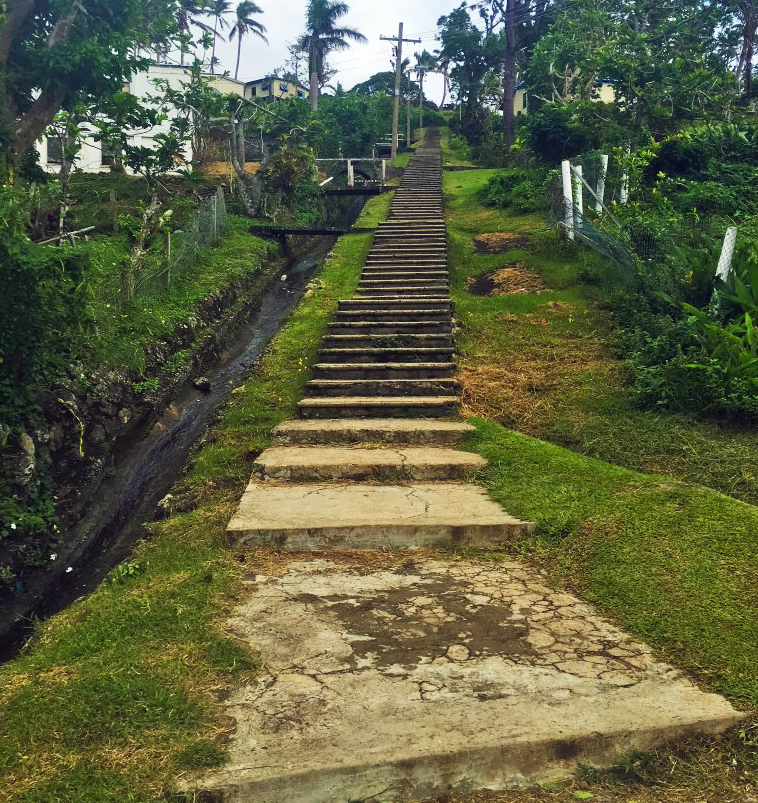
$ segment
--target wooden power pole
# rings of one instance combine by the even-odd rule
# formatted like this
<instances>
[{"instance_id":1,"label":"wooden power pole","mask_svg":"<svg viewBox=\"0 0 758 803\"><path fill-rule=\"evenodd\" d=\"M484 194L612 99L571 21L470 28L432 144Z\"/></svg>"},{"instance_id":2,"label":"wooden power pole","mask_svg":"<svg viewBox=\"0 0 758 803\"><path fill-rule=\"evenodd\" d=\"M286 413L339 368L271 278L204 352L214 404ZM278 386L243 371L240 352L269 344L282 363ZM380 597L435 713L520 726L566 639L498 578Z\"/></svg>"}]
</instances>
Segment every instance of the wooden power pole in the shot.
<instances>
[{"instance_id":1,"label":"wooden power pole","mask_svg":"<svg viewBox=\"0 0 758 803\"><path fill-rule=\"evenodd\" d=\"M403 23L400 21L398 37L390 37L380 36L381 40L397 42L396 50L395 89L393 109L393 122L392 139L391 158L393 166L396 162L398 143L399 109L401 90L402 68L402 46L403 42L416 43L420 43L421 39L403 39Z\"/></svg>"}]
</instances>

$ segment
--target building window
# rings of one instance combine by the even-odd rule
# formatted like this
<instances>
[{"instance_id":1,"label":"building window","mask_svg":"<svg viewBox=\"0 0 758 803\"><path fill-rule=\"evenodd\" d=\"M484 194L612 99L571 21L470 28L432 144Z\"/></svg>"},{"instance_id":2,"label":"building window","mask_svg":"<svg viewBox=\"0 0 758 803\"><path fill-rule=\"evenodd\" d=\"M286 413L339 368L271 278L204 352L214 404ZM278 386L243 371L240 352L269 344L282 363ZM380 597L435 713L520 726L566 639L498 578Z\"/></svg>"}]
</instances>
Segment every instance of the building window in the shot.
<instances>
[{"instance_id":1,"label":"building window","mask_svg":"<svg viewBox=\"0 0 758 803\"><path fill-rule=\"evenodd\" d=\"M527 94L525 91L522 96L522 108L526 110L527 104Z\"/></svg>"},{"instance_id":2,"label":"building window","mask_svg":"<svg viewBox=\"0 0 758 803\"><path fill-rule=\"evenodd\" d=\"M289 89L289 87L287 83L279 83L279 88L282 93L288 93Z\"/></svg>"},{"instance_id":3,"label":"building window","mask_svg":"<svg viewBox=\"0 0 758 803\"><path fill-rule=\"evenodd\" d=\"M251 96L254 97L257 95L257 89L254 85L252 88L251 86Z\"/></svg>"},{"instance_id":4,"label":"building window","mask_svg":"<svg viewBox=\"0 0 758 803\"><path fill-rule=\"evenodd\" d=\"M302 90L298 90L297 93L297 97L300 98L305 98L305 92Z\"/></svg>"},{"instance_id":5,"label":"building window","mask_svg":"<svg viewBox=\"0 0 758 803\"><path fill-rule=\"evenodd\" d=\"M101 165L108 166L115 164L120 155L120 151L116 145L110 144L103 141L101 144L102 157L101 155Z\"/></svg>"},{"instance_id":6,"label":"building window","mask_svg":"<svg viewBox=\"0 0 758 803\"><path fill-rule=\"evenodd\" d=\"M267 80L261 84L261 89L262 91L266 91L270 89L270 84Z\"/></svg>"},{"instance_id":7,"label":"building window","mask_svg":"<svg viewBox=\"0 0 758 803\"><path fill-rule=\"evenodd\" d=\"M62 164L62 143L60 138L56 136L47 138L47 163L59 165Z\"/></svg>"}]
</instances>

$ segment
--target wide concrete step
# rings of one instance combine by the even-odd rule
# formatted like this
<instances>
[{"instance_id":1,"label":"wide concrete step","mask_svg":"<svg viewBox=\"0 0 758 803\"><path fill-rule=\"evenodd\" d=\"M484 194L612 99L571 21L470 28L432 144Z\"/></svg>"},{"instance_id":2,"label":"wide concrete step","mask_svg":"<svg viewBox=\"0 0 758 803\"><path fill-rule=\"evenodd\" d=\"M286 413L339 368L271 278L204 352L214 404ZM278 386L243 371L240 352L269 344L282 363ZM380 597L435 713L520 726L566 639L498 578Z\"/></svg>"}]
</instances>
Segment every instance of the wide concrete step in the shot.
<instances>
[{"instance_id":1,"label":"wide concrete step","mask_svg":"<svg viewBox=\"0 0 758 803\"><path fill-rule=\"evenodd\" d=\"M357 288L364 289L374 289L393 290L398 291L413 288L419 289L432 288L440 288L444 289L448 286L445 280L433 279L413 279L400 278L396 279L361 279Z\"/></svg>"},{"instance_id":2,"label":"wide concrete step","mask_svg":"<svg viewBox=\"0 0 758 803\"><path fill-rule=\"evenodd\" d=\"M446 266L407 266L397 265L395 266L371 266L364 269L361 275L361 281L398 281L405 280L410 282L429 281L442 282L446 287L449 282L449 273Z\"/></svg>"},{"instance_id":3,"label":"wide concrete step","mask_svg":"<svg viewBox=\"0 0 758 803\"><path fill-rule=\"evenodd\" d=\"M298 413L301 418L335 418L339 417L354 418L409 418L414 417L441 418L454 414L458 406L458 400L456 396L388 397L341 397L337 398L323 397L302 399L298 404Z\"/></svg>"},{"instance_id":4,"label":"wide concrete step","mask_svg":"<svg viewBox=\"0 0 758 803\"><path fill-rule=\"evenodd\" d=\"M360 363L367 364L377 362L397 362L411 365L423 362L451 362L454 352L452 346L445 347L382 347L322 348L319 353L319 361L327 363Z\"/></svg>"},{"instance_id":5,"label":"wide concrete step","mask_svg":"<svg viewBox=\"0 0 758 803\"><path fill-rule=\"evenodd\" d=\"M477 486L441 483L400 486L353 484L287 486L253 482L248 487L237 511L227 528L228 539L237 546L247 543L272 545L284 550L407 549L438 547L452 544L481 547L493 547L505 544L533 532L534 526L508 515Z\"/></svg>"},{"instance_id":6,"label":"wide concrete step","mask_svg":"<svg viewBox=\"0 0 758 803\"><path fill-rule=\"evenodd\" d=\"M335 334L325 336L323 340L323 348L327 349L334 348L421 348L427 347L446 348L453 348L452 336L447 334L427 333L399 333L397 334L378 334L374 335L348 334Z\"/></svg>"},{"instance_id":7,"label":"wide concrete step","mask_svg":"<svg viewBox=\"0 0 758 803\"><path fill-rule=\"evenodd\" d=\"M521 562L451 561L417 554L410 560L372 566L358 556L322 557L316 566L299 560L286 569L261 576L233 617L234 632L265 657L265 673L256 687L243 682L226 703L225 713L239 720L229 746L229 763L192 781L190 787L224 803L331 803L353 801L451 800L476 790L515 789L502 797L487 791L472 798L522 800L534 797L524 788L575 778L577 765L608 767L636 752L651 750L672 741L719 733L745 718L720 696L702 691L678 671L656 659L649 648L605 619L582 599L552 590L540 575ZM415 484L405 488L358 485L351 493L340 488L303 486L299 491L272 486L252 491L230 537L294 549L350 549L358 543L391 548L410 542L425 547L441 526L440 540L473 538L477 545L529 529L523 522L502 522L499 537L467 486ZM303 515L264 532L250 528L269 511L301 511ZM327 514L355 507L366 517L388 516L373 532L365 530L359 513L345 521ZM306 516L318 513L321 529L307 531ZM662 791L644 798L661 801L668 796ZM535 791L534 798L548 799L550 792ZM598 801L617 796L595 792ZM562 799L577 799L567 790Z\"/></svg>"},{"instance_id":8,"label":"wide concrete step","mask_svg":"<svg viewBox=\"0 0 758 803\"><path fill-rule=\"evenodd\" d=\"M444 320L449 321L451 317L451 308L438 305L426 309L409 307L363 309L340 309L335 313L334 320L350 320L393 321L402 319L415 320Z\"/></svg>"},{"instance_id":9,"label":"wide concrete step","mask_svg":"<svg viewBox=\"0 0 758 803\"><path fill-rule=\"evenodd\" d=\"M425 482L469 480L487 465L487 461L474 453L439 447L415 447L370 449L353 447L311 446L277 446L266 449L253 464L253 476L260 480L304 483L338 481L365 482Z\"/></svg>"},{"instance_id":10,"label":"wide concrete step","mask_svg":"<svg viewBox=\"0 0 758 803\"><path fill-rule=\"evenodd\" d=\"M391 380L429 379L452 378L455 373L455 366L454 362L422 363L383 362L370 364L354 363L318 363L313 368L313 379L344 380L376 380L380 379Z\"/></svg>"},{"instance_id":11,"label":"wide concrete step","mask_svg":"<svg viewBox=\"0 0 758 803\"><path fill-rule=\"evenodd\" d=\"M391 311L404 309L427 310L443 307L451 312L454 308L452 300L444 297L425 297L421 296L412 298L396 296L380 296L372 298L354 298L339 301L339 310L360 312L367 310L386 310Z\"/></svg>"},{"instance_id":12,"label":"wide concrete step","mask_svg":"<svg viewBox=\"0 0 758 803\"><path fill-rule=\"evenodd\" d=\"M359 379L313 379L306 384L306 393L311 397L392 397L411 396L415 397L428 396L452 396L458 392L459 384L453 377L441 378L417 378L405 379L399 378L383 379L379 378Z\"/></svg>"},{"instance_id":13,"label":"wide concrete step","mask_svg":"<svg viewBox=\"0 0 758 803\"><path fill-rule=\"evenodd\" d=\"M435 288L421 287L413 287L389 288L385 287L365 288L358 288L354 297L358 299L371 298L378 297L382 298L390 293L402 292L407 298L419 296L428 297L435 297L441 299L445 299L449 298L449 290L447 286Z\"/></svg>"},{"instance_id":14,"label":"wide concrete step","mask_svg":"<svg viewBox=\"0 0 758 803\"><path fill-rule=\"evenodd\" d=\"M329 323L329 334L373 334L384 335L426 333L448 334L452 332L450 317L446 319L437 321L431 320L408 320L404 319L392 321L351 321L337 320Z\"/></svg>"},{"instance_id":15,"label":"wide concrete step","mask_svg":"<svg viewBox=\"0 0 758 803\"><path fill-rule=\"evenodd\" d=\"M459 446L465 437L475 432L474 427L466 423L441 420L407 419L318 419L314 420L288 420L273 430L272 436L277 444L324 445L375 444L453 446Z\"/></svg>"}]
</instances>

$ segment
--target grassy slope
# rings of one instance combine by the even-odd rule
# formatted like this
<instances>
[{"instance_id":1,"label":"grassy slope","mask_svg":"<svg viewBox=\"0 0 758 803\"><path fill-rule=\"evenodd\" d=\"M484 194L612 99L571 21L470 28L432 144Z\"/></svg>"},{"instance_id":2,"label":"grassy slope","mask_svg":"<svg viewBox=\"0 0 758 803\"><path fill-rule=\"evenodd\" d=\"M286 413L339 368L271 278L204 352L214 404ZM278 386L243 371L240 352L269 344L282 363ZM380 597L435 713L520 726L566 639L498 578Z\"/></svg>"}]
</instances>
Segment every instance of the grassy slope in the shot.
<instances>
[{"instance_id":1,"label":"grassy slope","mask_svg":"<svg viewBox=\"0 0 758 803\"><path fill-rule=\"evenodd\" d=\"M721 692L742 708L758 708L758 616L758 508L704 487L627 469L621 466L653 468L660 463L668 474L740 492L755 499L755 476L744 477L746 466L755 467L756 432L727 431L694 421L631 410L623 386L623 373L607 346L613 323L591 300L599 291L578 284L579 271L596 272L598 265L593 254L585 257L538 233L535 248L493 256L474 254L473 235L491 231L535 234L543 225L537 216L515 216L481 206L476 195L491 171L445 174L453 293L463 326L459 339L463 379L468 407L483 414L472 419L478 432L468 445L491 461L483 477L492 495L512 513L539 521L544 532L518 550L560 584L574 589L620 623L652 644L664 658L693 672L705 687ZM628 760L620 776L584 773L584 782L541 792L480 793L450 797L462 803L575 800L577 790L601 801L758 801L755 723L716 747L711 740ZM467 293L466 277L518 260L543 277L549 291L488 298ZM577 434L570 450L507 428L503 424L561 442L566 427ZM712 468L734 453L742 456L742 466L719 466L723 476ZM692 455L683 446L682 428L699 452Z\"/></svg>"},{"instance_id":2,"label":"grassy slope","mask_svg":"<svg viewBox=\"0 0 758 803\"><path fill-rule=\"evenodd\" d=\"M554 234L546 232L540 215L513 215L504 210L483 207L476 195L494 170L445 173L445 187L450 229L451 262L457 267L452 280L459 312L466 326L459 341L465 400L471 412L484 415L521 431L628 468L671 476L683 481L703 484L751 503L758 503L758 431L704 421L692 417L634 409L625 385L625 368L610 346L614 321L601 307L602 291L596 284L583 284L580 279L597 277L603 270L598 256L561 243ZM541 276L547 286L544 292L495 297L475 297L464 291L467 277L513 262L521 262ZM471 236L486 232L516 232L532 236L534 247L493 255L476 253Z\"/></svg>"},{"instance_id":3,"label":"grassy slope","mask_svg":"<svg viewBox=\"0 0 758 803\"><path fill-rule=\"evenodd\" d=\"M224 545L224 530L249 476L251 457L267 443L270 428L293 413L309 366L338 299L352 294L372 236L353 235L341 238L309 292L273 342L249 379L237 390L206 445L197 454L175 493L187 511L150 526L148 539L138 546L133 561L117 568L95 593L38 627L33 642L22 657L0 668L0 800L28 803L96 803L158 800L184 770L223 763L224 725L218 698L223 689L257 668L257 660L223 634L217 624L236 600L244 569ZM387 204L386 196L372 199L358 225L370 226L377 215L374 205Z\"/></svg>"}]
</instances>

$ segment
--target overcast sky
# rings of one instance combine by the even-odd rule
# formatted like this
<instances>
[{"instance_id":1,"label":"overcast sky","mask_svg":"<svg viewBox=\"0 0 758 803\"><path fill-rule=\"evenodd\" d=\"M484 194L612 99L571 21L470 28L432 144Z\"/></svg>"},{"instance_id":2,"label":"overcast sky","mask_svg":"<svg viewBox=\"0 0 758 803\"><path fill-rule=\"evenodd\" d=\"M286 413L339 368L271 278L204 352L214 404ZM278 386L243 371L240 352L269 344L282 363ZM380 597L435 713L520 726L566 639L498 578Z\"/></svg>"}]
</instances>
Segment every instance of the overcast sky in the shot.
<instances>
[{"instance_id":1,"label":"overcast sky","mask_svg":"<svg viewBox=\"0 0 758 803\"><path fill-rule=\"evenodd\" d=\"M397 36L399 22L404 22L404 38L422 39L420 44L404 44L403 57L410 56L413 64L413 53L426 49L431 51L438 47L435 37L437 20L441 15L449 13L461 0L383 0L348 0L350 12L340 20L340 24L358 29L369 41L360 45L352 45L350 50L331 54L329 64L339 71L332 83L340 81L347 90L378 72L389 70L393 43L380 40L380 36ZM267 29L268 45L256 37L249 35L243 39L239 78L245 80L263 77L288 59L287 44L295 40L304 30L306 0L255 0L265 13L255 16ZM220 37L216 55L221 59L223 68L234 75L237 42L222 42ZM435 102L441 101L442 87L442 76L432 75L425 80L425 95Z\"/></svg>"}]
</instances>

